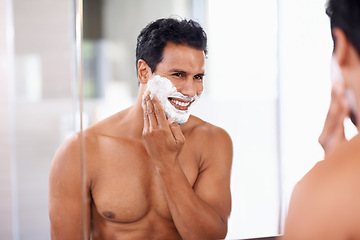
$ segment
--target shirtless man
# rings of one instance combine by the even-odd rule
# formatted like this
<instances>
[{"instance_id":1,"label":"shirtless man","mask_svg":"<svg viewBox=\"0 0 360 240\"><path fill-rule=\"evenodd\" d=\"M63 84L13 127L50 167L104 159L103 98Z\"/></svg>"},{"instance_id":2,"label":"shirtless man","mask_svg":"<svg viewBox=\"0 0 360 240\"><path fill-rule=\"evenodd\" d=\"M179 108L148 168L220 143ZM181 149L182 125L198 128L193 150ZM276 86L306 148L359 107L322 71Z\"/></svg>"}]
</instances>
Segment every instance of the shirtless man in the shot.
<instances>
[{"instance_id":1,"label":"shirtless man","mask_svg":"<svg viewBox=\"0 0 360 240\"><path fill-rule=\"evenodd\" d=\"M325 159L314 166L295 187L290 203L289 210L285 225L285 236L281 240L316 240L322 239L331 240L341 240L360 239L360 138L359 133L348 142L345 138L343 120L349 116L356 124L360 118L360 0L329 0L327 12L330 17L332 34L334 41L334 49L332 63L332 78L334 82L332 90L330 108L319 140L325 152ZM359 131L360 125L356 125Z\"/></svg>"},{"instance_id":2,"label":"shirtless man","mask_svg":"<svg viewBox=\"0 0 360 240\"><path fill-rule=\"evenodd\" d=\"M49 212L51 223L51 239L157 239L224 239L227 233L227 220L231 210L230 177L232 158L232 143L228 134L222 129L188 114L188 109L201 94L203 90L204 67L206 50L206 34L197 22L190 20L161 19L147 25L139 35L136 50L138 79L140 83L137 101L134 105L98 123L84 131L84 139L86 166L86 202L81 201L81 135L77 134L63 144L58 150L54 158L50 174ZM150 92L155 92L162 86L154 84L147 90L151 82L155 79L172 84L178 95L166 98L166 103L156 95ZM162 104L173 106L173 116L170 110L164 113ZM88 217L82 219L83 214Z\"/></svg>"}]
</instances>

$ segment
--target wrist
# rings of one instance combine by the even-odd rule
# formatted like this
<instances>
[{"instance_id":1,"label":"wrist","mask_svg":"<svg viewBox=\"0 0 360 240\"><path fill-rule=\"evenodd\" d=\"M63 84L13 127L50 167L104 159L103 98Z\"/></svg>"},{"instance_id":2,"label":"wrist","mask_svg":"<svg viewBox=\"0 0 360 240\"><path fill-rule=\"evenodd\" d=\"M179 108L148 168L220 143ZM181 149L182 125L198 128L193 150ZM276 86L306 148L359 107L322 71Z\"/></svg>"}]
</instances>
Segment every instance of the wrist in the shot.
<instances>
[{"instance_id":1,"label":"wrist","mask_svg":"<svg viewBox=\"0 0 360 240\"><path fill-rule=\"evenodd\" d=\"M154 163L158 171L161 175L171 174L176 168L180 166L177 158L166 158L162 159L158 159L154 160Z\"/></svg>"}]
</instances>

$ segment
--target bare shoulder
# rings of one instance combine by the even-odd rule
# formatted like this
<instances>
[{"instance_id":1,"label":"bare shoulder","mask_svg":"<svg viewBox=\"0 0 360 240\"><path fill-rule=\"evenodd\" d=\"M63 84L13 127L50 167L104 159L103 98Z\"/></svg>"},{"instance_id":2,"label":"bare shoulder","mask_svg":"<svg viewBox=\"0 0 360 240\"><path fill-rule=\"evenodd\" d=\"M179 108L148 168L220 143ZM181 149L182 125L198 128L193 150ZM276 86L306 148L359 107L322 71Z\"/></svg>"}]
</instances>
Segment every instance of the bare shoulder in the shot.
<instances>
[{"instance_id":1,"label":"bare shoulder","mask_svg":"<svg viewBox=\"0 0 360 240\"><path fill-rule=\"evenodd\" d=\"M360 189L360 175L358 174L360 170L360 148L358 147L360 143L360 138L358 137L340 146L323 160L316 163L314 167L309 171L305 175L297 184L293 192L303 195L310 195L305 198L320 198L321 200L330 199L325 202L336 202L347 201L345 196L351 196L360 200L360 190L356 191L352 191L355 189Z\"/></svg>"},{"instance_id":2,"label":"bare shoulder","mask_svg":"<svg viewBox=\"0 0 360 240\"><path fill-rule=\"evenodd\" d=\"M62 143L57 150L54 156L53 165L55 165L61 162L63 164L78 164L81 158L82 152L89 153L88 150L93 148L84 147L97 141L98 136L96 128L91 130L89 127L89 130L85 130L81 133L79 132L74 134L69 138Z\"/></svg>"},{"instance_id":3,"label":"bare shoulder","mask_svg":"<svg viewBox=\"0 0 360 240\"><path fill-rule=\"evenodd\" d=\"M60 146L57 150L54 156L52 164L51 173L60 169L66 166L77 166L80 160L80 151L81 147L80 140L80 135L77 133L72 136L60 145Z\"/></svg>"},{"instance_id":4,"label":"bare shoulder","mask_svg":"<svg viewBox=\"0 0 360 240\"><path fill-rule=\"evenodd\" d=\"M296 185L293 191L291 199L285 227L285 232L289 237L288 239L345 239L353 234L360 237L360 231L357 226L360 219L360 207L358 203L360 200L360 195L359 156L359 150L351 149L351 143L341 147L331 155L324 160L317 163Z\"/></svg>"},{"instance_id":5,"label":"bare shoulder","mask_svg":"<svg viewBox=\"0 0 360 240\"><path fill-rule=\"evenodd\" d=\"M190 129L188 134L188 138L185 134L186 141L196 147L198 151L201 151L202 158L208 161L219 161L223 162L225 161L229 163L228 165L231 166L232 162L233 152L233 146L231 138L227 131L222 128L209 123L200 119L200 118L191 115L191 124Z\"/></svg>"},{"instance_id":6,"label":"bare shoulder","mask_svg":"<svg viewBox=\"0 0 360 240\"><path fill-rule=\"evenodd\" d=\"M351 193L347 191L346 187L349 183L343 168L342 166L332 162L330 162L326 159L318 162L295 186L292 195L290 210L300 213L312 215L323 215L324 218L328 214L333 214L337 211L341 211L344 210L336 207L340 202L344 205L344 196Z\"/></svg>"},{"instance_id":7,"label":"bare shoulder","mask_svg":"<svg viewBox=\"0 0 360 240\"><path fill-rule=\"evenodd\" d=\"M232 145L232 141L230 136L227 132L227 131L220 127L214 125L194 116L191 116L191 126L190 130L192 137L197 139L200 138L208 144L216 144Z\"/></svg>"},{"instance_id":8,"label":"bare shoulder","mask_svg":"<svg viewBox=\"0 0 360 240\"><path fill-rule=\"evenodd\" d=\"M103 151L107 151L109 144L122 136L126 137L126 127L124 127L123 120L127 110L124 110L94 124L80 133L76 133L71 137L61 144L56 153L53 160L51 172L58 171L62 168L65 170L72 166L78 168L81 162L81 154L83 154L87 157L85 159L87 163L94 163L100 153L100 147ZM87 170L91 170L89 166L94 166L91 164L87 166Z\"/></svg>"},{"instance_id":9,"label":"bare shoulder","mask_svg":"<svg viewBox=\"0 0 360 240\"><path fill-rule=\"evenodd\" d=\"M102 131L102 124L92 126L80 133L80 132L74 134L60 145L55 154L53 159L51 168L50 173L50 177L55 174L59 174L63 175L65 172L69 174L74 173L80 171L81 162L82 154L89 156L96 152L97 145L99 133Z\"/></svg>"},{"instance_id":10,"label":"bare shoulder","mask_svg":"<svg viewBox=\"0 0 360 240\"><path fill-rule=\"evenodd\" d=\"M287 215L285 225L285 230L284 239L292 239L290 240L299 239L324 239L324 236L318 235L322 232L321 228L325 225L321 224L318 224L319 218L324 218L326 216L321 216L324 212L320 210L317 206L321 206L321 196L323 195L318 193L324 189L319 189L319 191L316 191L321 184L314 176L318 175L313 172L318 172L319 166L321 169L322 162L315 165L301 180L297 182L292 192L291 198Z\"/></svg>"}]
</instances>

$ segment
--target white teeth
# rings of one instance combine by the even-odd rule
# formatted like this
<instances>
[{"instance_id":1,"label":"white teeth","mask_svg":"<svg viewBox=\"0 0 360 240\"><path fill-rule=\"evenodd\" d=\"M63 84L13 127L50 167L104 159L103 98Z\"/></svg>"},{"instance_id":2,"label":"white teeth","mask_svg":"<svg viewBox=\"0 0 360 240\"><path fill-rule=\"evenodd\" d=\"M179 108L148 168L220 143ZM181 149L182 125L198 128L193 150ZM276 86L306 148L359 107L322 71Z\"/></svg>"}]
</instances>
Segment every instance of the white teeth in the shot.
<instances>
[{"instance_id":1,"label":"white teeth","mask_svg":"<svg viewBox=\"0 0 360 240\"><path fill-rule=\"evenodd\" d=\"M176 100L172 100L174 103L178 105L183 107L187 107L190 103L191 102L181 102Z\"/></svg>"}]
</instances>

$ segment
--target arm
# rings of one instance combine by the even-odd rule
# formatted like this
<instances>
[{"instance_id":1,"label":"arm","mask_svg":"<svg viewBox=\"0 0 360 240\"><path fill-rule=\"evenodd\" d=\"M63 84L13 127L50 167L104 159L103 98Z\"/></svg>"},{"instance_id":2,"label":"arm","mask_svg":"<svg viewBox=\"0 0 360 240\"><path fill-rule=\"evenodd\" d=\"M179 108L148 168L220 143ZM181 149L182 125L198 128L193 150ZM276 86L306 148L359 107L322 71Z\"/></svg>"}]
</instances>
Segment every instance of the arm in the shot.
<instances>
[{"instance_id":1,"label":"arm","mask_svg":"<svg viewBox=\"0 0 360 240\"><path fill-rule=\"evenodd\" d=\"M164 190L172 216L174 222L178 231L183 239L216 239L225 238L227 231L227 220L231 210L230 179L230 175L232 160L232 145L231 140L226 132L218 128L205 141L204 147L207 153L203 157L204 163L193 189L189 183L177 158L185 142L180 126L170 120L170 126L167 121L160 105L155 96L152 96L152 100L146 97L143 103L144 113L144 141L148 152L157 167L164 186Z\"/></svg>"},{"instance_id":2,"label":"arm","mask_svg":"<svg viewBox=\"0 0 360 240\"><path fill-rule=\"evenodd\" d=\"M90 201L83 203L82 199L81 176L81 166L79 136L75 136L63 144L56 153L51 167L49 179L49 214L51 225L51 239L58 239L62 240L75 239L89 239L90 213ZM84 210L85 212L86 219L82 219ZM89 194L86 198L90 199ZM85 225L86 231L83 231Z\"/></svg>"}]
</instances>

